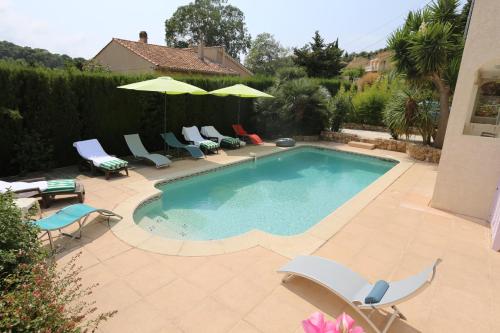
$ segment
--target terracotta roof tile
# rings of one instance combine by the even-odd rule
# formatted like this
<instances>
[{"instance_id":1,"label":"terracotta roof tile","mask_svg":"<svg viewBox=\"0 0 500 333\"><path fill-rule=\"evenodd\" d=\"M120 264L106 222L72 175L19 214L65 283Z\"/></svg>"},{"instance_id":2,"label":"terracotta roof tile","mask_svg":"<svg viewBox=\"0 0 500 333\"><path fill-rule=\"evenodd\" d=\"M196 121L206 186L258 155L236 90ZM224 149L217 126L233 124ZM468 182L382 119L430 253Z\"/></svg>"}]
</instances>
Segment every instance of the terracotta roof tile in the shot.
<instances>
[{"instance_id":1,"label":"terracotta roof tile","mask_svg":"<svg viewBox=\"0 0 500 333\"><path fill-rule=\"evenodd\" d=\"M139 42L113 38L113 40L150 62L159 67L171 70L214 74L237 75L236 71L213 62L207 59L203 61L199 58L197 53L192 50L173 48L152 44L147 44Z\"/></svg>"}]
</instances>

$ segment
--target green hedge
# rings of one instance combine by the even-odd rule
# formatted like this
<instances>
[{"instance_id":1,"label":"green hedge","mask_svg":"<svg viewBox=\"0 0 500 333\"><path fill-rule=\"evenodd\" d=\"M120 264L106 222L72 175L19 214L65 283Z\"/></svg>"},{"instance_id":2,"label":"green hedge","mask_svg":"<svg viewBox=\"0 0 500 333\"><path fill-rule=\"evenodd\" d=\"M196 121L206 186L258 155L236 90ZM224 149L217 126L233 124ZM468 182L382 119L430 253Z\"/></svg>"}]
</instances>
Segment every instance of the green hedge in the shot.
<instances>
[{"instance_id":1,"label":"green hedge","mask_svg":"<svg viewBox=\"0 0 500 333\"><path fill-rule=\"evenodd\" d=\"M332 97L336 95L342 84L347 91L351 88L351 82L349 81L337 79L333 78L334 79L320 78L313 78L316 82L326 88L330 93Z\"/></svg>"},{"instance_id":2,"label":"green hedge","mask_svg":"<svg viewBox=\"0 0 500 333\"><path fill-rule=\"evenodd\" d=\"M354 112L351 112L348 116L348 121L353 123L384 126L382 114L386 104L396 87L398 87L399 82L396 80L389 82L387 78L383 78L370 86L366 86L362 91L359 91L353 96L352 101L354 108Z\"/></svg>"},{"instance_id":3,"label":"green hedge","mask_svg":"<svg viewBox=\"0 0 500 333\"><path fill-rule=\"evenodd\" d=\"M154 75L126 75L103 73L93 73L26 67L0 62L0 107L19 111L22 119L13 119L4 112L0 114L0 177L50 167L56 167L74 164L79 160L72 143L78 140L97 138L109 154L128 155L129 153L122 135L130 133L139 133L146 147L152 151L159 150L163 147L159 134L162 130L163 118L164 96L158 93L140 92L118 89L117 86L152 78ZM210 124L216 126L222 133L233 134L231 124L235 122L239 98L228 97L178 95L167 97L167 130L175 133L180 136L182 126L200 126ZM209 91L238 83L242 83L260 90L266 90L274 84L274 78L256 76L248 78L232 77L180 76L176 78ZM252 99L241 99L241 121L251 131L260 132L255 126L254 104ZM315 79L334 96L342 83L336 79Z\"/></svg>"},{"instance_id":4,"label":"green hedge","mask_svg":"<svg viewBox=\"0 0 500 333\"><path fill-rule=\"evenodd\" d=\"M0 114L0 159L0 176L12 175L50 165L56 167L77 163L78 157L72 143L81 139L97 138L108 153L119 155L129 154L122 135L129 133L139 133L148 149L153 151L161 149L162 143L159 134L162 130L164 101L162 94L116 89L117 86L152 78L152 75L125 75L73 72L16 66L0 63L0 107L19 111L23 119L12 119L5 113ZM213 124L223 133L232 134L231 124L236 121L237 97L226 97L178 95L179 96L167 96L167 129L179 135L183 126ZM265 90L273 84L273 79L268 77L241 78L237 77L178 77L178 79L208 90L212 90L238 83L243 83L260 90ZM252 118L253 112L253 100L243 99L241 103L241 120L250 130L254 130ZM27 163L25 156L31 153L36 156Z\"/></svg>"}]
</instances>

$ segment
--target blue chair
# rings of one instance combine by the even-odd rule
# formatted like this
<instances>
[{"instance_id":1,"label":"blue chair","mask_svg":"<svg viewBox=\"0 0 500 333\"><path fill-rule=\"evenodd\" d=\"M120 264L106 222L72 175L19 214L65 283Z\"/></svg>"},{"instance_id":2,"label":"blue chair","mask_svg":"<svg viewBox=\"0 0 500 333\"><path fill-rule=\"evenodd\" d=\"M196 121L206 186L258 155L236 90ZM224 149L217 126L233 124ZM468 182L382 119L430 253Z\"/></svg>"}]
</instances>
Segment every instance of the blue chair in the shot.
<instances>
[{"instance_id":1,"label":"blue chair","mask_svg":"<svg viewBox=\"0 0 500 333\"><path fill-rule=\"evenodd\" d=\"M94 212L109 218L114 216L122 220L121 216L111 211L103 209L98 209L85 204L76 204L65 207L52 215L32 222L36 225L43 231L47 233L52 251L53 249L53 240L50 231L59 230L63 235L71 237L74 239L81 239L81 230L90 215ZM79 235L77 236L72 235L61 232L61 229L76 222L79 224Z\"/></svg>"}]
</instances>

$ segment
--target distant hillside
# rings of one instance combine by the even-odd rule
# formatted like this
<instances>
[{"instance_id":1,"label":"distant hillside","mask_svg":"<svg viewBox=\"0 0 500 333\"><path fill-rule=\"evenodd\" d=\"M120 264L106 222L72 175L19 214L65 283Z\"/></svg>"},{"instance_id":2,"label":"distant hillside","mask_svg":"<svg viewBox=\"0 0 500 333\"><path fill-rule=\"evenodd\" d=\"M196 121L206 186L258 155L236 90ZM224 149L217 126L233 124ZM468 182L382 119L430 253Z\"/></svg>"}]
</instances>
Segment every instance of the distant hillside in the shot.
<instances>
[{"instance_id":1,"label":"distant hillside","mask_svg":"<svg viewBox=\"0 0 500 333\"><path fill-rule=\"evenodd\" d=\"M385 49L381 49L376 52L366 53L365 51L365 56L360 54L356 54L350 61L345 68L363 68L369 65L371 59L378 59L382 62L386 62L385 70L392 69L392 63L391 59L393 52L389 50Z\"/></svg>"},{"instance_id":2,"label":"distant hillside","mask_svg":"<svg viewBox=\"0 0 500 333\"><path fill-rule=\"evenodd\" d=\"M86 60L82 58L73 58L67 55L54 54L44 49L25 47L23 47L7 41L0 41L0 60L12 60L22 62L32 66L42 66L50 68L63 68L67 66L73 66L80 67Z\"/></svg>"},{"instance_id":3,"label":"distant hillside","mask_svg":"<svg viewBox=\"0 0 500 333\"><path fill-rule=\"evenodd\" d=\"M388 50L388 48L382 48L377 50L371 51L367 51L347 53L344 57L344 61L348 63L355 59L356 58L360 58L371 59L381 53Z\"/></svg>"}]
</instances>

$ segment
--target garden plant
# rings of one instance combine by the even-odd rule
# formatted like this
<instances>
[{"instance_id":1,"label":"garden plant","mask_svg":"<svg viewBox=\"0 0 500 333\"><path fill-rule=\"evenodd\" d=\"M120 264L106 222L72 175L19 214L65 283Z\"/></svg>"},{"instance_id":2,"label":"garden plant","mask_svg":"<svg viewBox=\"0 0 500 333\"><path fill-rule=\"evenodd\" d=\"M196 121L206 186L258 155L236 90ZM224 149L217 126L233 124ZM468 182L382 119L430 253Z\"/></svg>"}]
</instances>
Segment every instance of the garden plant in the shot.
<instances>
[{"instance_id":1,"label":"garden plant","mask_svg":"<svg viewBox=\"0 0 500 333\"><path fill-rule=\"evenodd\" d=\"M86 287L82 286L80 275L81 267L78 266L78 254L62 267L58 267L50 253L46 251L38 237L40 230L29 220L29 216L22 216L21 211L15 206L12 192L0 194L0 332L62 332L66 333L89 332L94 332L101 323L114 315L115 311L103 313L98 313L94 303L85 300L96 285Z\"/></svg>"}]
</instances>

